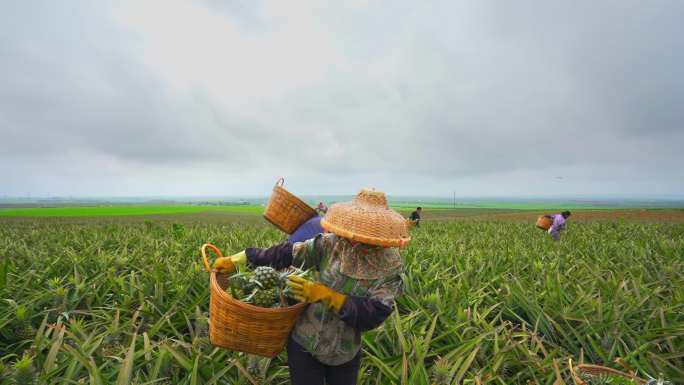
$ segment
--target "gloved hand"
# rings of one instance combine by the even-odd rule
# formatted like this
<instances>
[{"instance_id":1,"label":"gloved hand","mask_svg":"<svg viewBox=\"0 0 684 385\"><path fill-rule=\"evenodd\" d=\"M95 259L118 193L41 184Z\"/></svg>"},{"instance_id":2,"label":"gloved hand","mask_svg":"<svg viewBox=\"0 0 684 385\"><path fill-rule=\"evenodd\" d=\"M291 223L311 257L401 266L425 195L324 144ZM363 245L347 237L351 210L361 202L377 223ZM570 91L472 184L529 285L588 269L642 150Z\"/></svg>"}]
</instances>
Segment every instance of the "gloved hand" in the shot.
<instances>
[{"instance_id":1,"label":"gloved hand","mask_svg":"<svg viewBox=\"0 0 684 385\"><path fill-rule=\"evenodd\" d=\"M218 258L213 264L213 268L215 269L220 273L228 273L228 274L236 272L238 265L243 266L246 264L247 258L244 250L240 252L231 256Z\"/></svg>"},{"instance_id":2,"label":"gloved hand","mask_svg":"<svg viewBox=\"0 0 684 385\"><path fill-rule=\"evenodd\" d=\"M346 295L340 293L335 291L321 283L311 281L298 276L290 275L287 284L296 299L303 302L322 302L327 306L337 312L340 311L346 299Z\"/></svg>"}]
</instances>

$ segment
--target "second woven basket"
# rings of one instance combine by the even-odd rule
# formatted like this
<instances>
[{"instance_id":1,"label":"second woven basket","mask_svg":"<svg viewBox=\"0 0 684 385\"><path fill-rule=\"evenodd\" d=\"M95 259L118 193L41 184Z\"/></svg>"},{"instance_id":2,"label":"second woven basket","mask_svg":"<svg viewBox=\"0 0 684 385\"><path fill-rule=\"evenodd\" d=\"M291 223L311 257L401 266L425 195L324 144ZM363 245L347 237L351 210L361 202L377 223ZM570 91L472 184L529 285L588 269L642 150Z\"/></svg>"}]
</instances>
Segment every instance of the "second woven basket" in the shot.
<instances>
[{"instance_id":1,"label":"second woven basket","mask_svg":"<svg viewBox=\"0 0 684 385\"><path fill-rule=\"evenodd\" d=\"M287 234L291 234L300 226L309 219L317 215L315 210L299 198L282 187L284 183L284 179L280 178L275 185L263 215L265 219Z\"/></svg>"}]
</instances>

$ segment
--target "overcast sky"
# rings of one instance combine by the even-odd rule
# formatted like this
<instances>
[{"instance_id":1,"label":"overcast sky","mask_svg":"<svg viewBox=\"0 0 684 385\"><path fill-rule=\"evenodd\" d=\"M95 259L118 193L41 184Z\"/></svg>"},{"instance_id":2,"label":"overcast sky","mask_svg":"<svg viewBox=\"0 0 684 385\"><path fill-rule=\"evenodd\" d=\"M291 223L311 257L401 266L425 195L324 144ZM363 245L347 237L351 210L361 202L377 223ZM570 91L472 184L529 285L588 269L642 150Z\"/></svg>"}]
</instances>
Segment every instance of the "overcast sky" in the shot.
<instances>
[{"instance_id":1,"label":"overcast sky","mask_svg":"<svg viewBox=\"0 0 684 385\"><path fill-rule=\"evenodd\" d=\"M298 194L350 194L371 185L394 195L543 195L684 194L684 1L463 1L220 1L0 1L0 195L144 196L149 195L267 195L278 176L286 177L286 187Z\"/></svg>"}]
</instances>

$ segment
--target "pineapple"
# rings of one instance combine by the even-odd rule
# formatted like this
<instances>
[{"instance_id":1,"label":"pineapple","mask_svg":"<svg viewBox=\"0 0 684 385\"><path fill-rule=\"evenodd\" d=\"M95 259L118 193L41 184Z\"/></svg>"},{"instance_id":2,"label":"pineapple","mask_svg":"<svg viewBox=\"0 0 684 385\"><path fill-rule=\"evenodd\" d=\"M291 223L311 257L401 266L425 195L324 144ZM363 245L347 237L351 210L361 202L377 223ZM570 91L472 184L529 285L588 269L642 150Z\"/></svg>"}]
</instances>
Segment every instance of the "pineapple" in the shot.
<instances>
[{"instance_id":1,"label":"pineapple","mask_svg":"<svg viewBox=\"0 0 684 385\"><path fill-rule=\"evenodd\" d=\"M229 289L227 290L230 295L237 299L242 299L245 295L245 288L248 283L247 279L242 275L236 275L232 277L231 276Z\"/></svg>"},{"instance_id":2,"label":"pineapple","mask_svg":"<svg viewBox=\"0 0 684 385\"><path fill-rule=\"evenodd\" d=\"M241 300L245 297L245 293L242 289L234 287L230 287L230 289L229 293L232 297L236 299Z\"/></svg>"},{"instance_id":3,"label":"pineapple","mask_svg":"<svg viewBox=\"0 0 684 385\"><path fill-rule=\"evenodd\" d=\"M448 385L450 382L450 377L449 373L451 368L450 362L445 358L439 358L434 364L432 368L432 379L434 385Z\"/></svg>"},{"instance_id":4,"label":"pineapple","mask_svg":"<svg viewBox=\"0 0 684 385\"><path fill-rule=\"evenodd\" d=\"M269 289L274 288L280 283L279 275L277 271L271 267L267 266L258 266L254 271L255 280L261 284L264 289Z\"/></svg>"},{"instance_id":5,"label":"pineapple","mask_svg":"<svg viewBox=\"0 0 684 385\"><path fill-rule=\"evenodd\" d=\"M633 385L634 383L631 379L625 378L621 376L615 376L606 374L592 375L585 372L580 373L580 378L588 385L615 385L626 384Z\"/></svg>"},{"instance_id":6,"label":"pineapple","mask_svg":"<svg viewBox=\"0 0 684 385\"><path fill-rule=\"evenodd\" d=\"M603 335L603 336L600 343L602 348L607 351L611 351L610 350L613 344L613 337L609 334L607 333Z\"/></svg>"},{"instance_id":7,"label":"pineapple","mask_svg":"<svg viewBox=\"0 0 684 385\"><path fill-rule=\"evenodd\" d=\"M198 306L195 311L194 337L192 341L193 346L197 348L201 348L210 346L208 335L208 330L209 322L207 314L200 311Z\"/></svg>"},{"instance_id":8,"label":"pineapple","mask_svg":"<svg viewBox=\"0 0 684 385\"><path fill-rule=\"evenodd\" d=\"M15 337L20 341L33 339L36 333L35 329L28 319L28 313L27 309L23 306L18 306L16 310L16 323L14 333L15 331Z\"/></svg>"},{"instance_id":9,"label":"pineapple","mask_svg":"<svg viewBox=\"0 0 684 385\"><path fill-rule=\"evenodd\" d=\"M56 288L55 288L52 294L53 302L53 306L60 308L64 306L66 302L68 291L66 288L62 287L58 287Z\"/></svg>"},{"instance_id":10,"label":"pineapple","mask_svg":"<svg viewBox=\"0 0 684 385\"><path fill-rule=\"evenodd\" d=\"M196 307L195 312L195 331L196 337L203 338L208 337L208 315L200 311L199 307Z\"/></svg>"},{"instance_id":11,"label":"pineapple","mask_svg":"<svg viewBox=\"0 0 684 385\"><path fill-rule=\"evenodd\" d=\"M121 353L125 348L122 343L123 342L121 337L117 332L116 334L105 337L103 341L101 346L102 350L102 356L115 356Z\"/></svg>"},{"instance_id":12,"label":"pineapple","mask_svg":"<svg viewBox=\"0 0 684 385\"><path fill-rule=\"evenodd\" d=\"M263 290L257 290L254 294L253 298L253 302L256 306L265 307L271 307L276 301L277 291L274 287L270 289Z\"/></svg>"},{"instance_id":13,"label":"pineapple","mask_svg":"<svg viewBox=\"0 0 684 385\"><path fill-rule=\"evenodd\" d=\"M265 379L269 365L272 359L250 354L247 354L246 368L249 375L256 379L259 383L263 383Z\"/></svg>"},{"instance_id":14,"label":"pineapple","mask_svg":"<svg viewBox=\"0 0 684 385\"><path fill-rule=\"evenodd\" d=\"M33 358L29 356L25 355L20 359L16 362L13 367L14 371L14 383L18 385L31 385L36 383L36 371L33 364Z\"/></svg>"},{"instance_id":15,"label":"pineapple","mask_svg":"<svg viewBox=\"0 0 684 385\"><path fill-rule=\"evenodd\" d=\"M511 364L507 361L503 361L500 366L498 371L499 375L503 377L504 378L510 377L512 374L512 369Z\"/></svg>"},{"instance_id":16,"label":"pineapple","mask_svg":"<svg viewBox=\"0 0 684 385\"><path fill-rule=\"evenodd\" d=\"M229 294L238 300L242 300L247 294L252 292L255 286L255 285L249 278L246 274L242 273L234 275L230 278L230 283Z\"/></svg>"}]
</instances>

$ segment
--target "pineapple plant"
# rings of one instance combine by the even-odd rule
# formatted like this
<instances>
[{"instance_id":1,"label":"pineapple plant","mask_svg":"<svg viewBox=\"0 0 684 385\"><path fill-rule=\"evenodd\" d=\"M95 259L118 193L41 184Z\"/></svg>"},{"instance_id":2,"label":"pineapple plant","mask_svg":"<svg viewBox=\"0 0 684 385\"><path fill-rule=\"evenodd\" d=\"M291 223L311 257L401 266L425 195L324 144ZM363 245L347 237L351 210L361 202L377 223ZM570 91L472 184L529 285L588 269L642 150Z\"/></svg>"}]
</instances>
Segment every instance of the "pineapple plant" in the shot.
<instances>
[{"instance_id":1,"label":"pineapple plant","mask_svg":"<svg viewBox=\"0 0 684 385\"><path fill-rule=\"evenodd\" d=\"M28 314L28 310L23 305L19 305L16 309L16 322L14 331L16 339L20 341L33 339L36 333L36 330L30 322Z\"/></svg>"},{"instance_id":2,"label":"pineapple plant","mask_svg":"<svg viewBox=\"0 0 684 385\"><path fill-rule=\"evenodd\" d=\"M432 380L434 385L448 385L450 382L450 374L451 364L446 358L440 357L434 364L432 368Z\"/></svg>"},{"instance_id":3,"label":"pineapple plant","mask_svg":"<svg viewBox=\"0 0 684 385\"><path fill-rule=\"evenodd\" d=\"M16 361L13 367L14 372L13 375L14 384L28 385L32 385L36 383L36 378L37 374L33 364L33 358L25 354L20 360Z\"/></svg>"}]
</instances>

